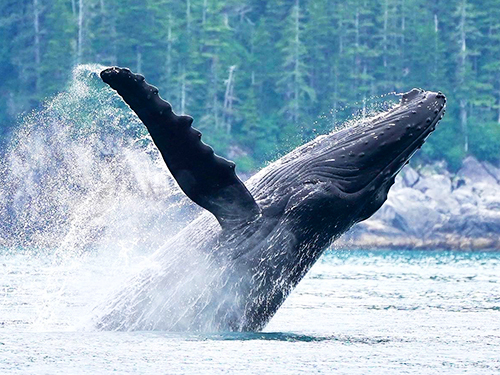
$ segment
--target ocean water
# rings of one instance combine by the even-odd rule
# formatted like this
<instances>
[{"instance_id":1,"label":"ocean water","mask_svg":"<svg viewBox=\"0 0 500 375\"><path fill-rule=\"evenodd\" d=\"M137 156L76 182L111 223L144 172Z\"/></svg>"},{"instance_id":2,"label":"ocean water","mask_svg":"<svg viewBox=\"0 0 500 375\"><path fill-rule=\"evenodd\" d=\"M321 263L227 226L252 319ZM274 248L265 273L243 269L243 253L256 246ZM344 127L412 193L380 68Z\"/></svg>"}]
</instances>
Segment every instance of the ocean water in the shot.
<instances>
[{"instance_id":1,"label":"ocean water","mask_svg":"<svg viewBox=\"0 0 500 375\"><path fill-rule=\"evenodd\" d=\"M413 374L492 374L500 371L500 252L400 251L328 251L318 262L294 291L262 333L237 333L101 332L93 330L87 323L93 309L111 290L127 280L127 275L134 272L137 263L134 259L124 262L100 253L79 254L64 258L51 251L33 251L5 248L0 253L0 374L192 374L237 373L260 374L264 373Z\"/></svg>"}]
</instances>

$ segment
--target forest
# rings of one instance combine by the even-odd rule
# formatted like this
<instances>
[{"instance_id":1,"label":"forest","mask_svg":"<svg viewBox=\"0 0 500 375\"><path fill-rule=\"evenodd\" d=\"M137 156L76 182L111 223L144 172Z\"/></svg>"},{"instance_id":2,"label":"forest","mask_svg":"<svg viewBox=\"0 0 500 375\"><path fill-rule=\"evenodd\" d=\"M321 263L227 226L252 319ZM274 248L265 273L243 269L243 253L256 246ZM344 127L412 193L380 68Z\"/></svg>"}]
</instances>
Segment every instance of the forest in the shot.
<instances>
[{"instance_id":1,"label":"forest","mask_svg":"<svg viewBox=\"0 0 500 375\"><path fill-rule=\"evenodd\" d=\"M215 148L216 152L237 161L239 171L250 171L314 136L329 132L353 114L364 116L389 93L409 91L413 87L442 91L448 98L448 110L444 120L418 156L417 163L445 160L451 170L456 169L466 155L498 163L500 155L500 0L123 0L0 0L0 137L4 148L23 113L40 107L46 99L65 89L75 65L90 63L125 66L144 75L149 82L159 87L161 96L170 102L176 112L190 114L196 119L194 125L204 133L204 140Z\"/></svg>"}]
</instances>

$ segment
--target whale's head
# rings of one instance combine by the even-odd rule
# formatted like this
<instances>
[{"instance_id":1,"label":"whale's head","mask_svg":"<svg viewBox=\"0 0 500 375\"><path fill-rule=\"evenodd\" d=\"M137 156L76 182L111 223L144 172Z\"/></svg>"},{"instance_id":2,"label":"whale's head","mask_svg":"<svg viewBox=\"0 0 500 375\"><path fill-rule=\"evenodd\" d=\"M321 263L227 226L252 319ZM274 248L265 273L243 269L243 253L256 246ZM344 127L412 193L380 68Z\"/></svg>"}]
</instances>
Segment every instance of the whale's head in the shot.
<instances>
[{"instance_id":1,"label":"whale's head","mask_svg":"<svg viewBox=\"0 0 500 375\"><path fill-rule=\"evenodd\" d=\"M384 113L361 120L351 126L328 135L321 136L297 149L262 171L255 194L265 213L266 203L277 200L281 201L281 206L267 204L269 214L292 215L299 216L312 225L332 226L337 229L332 232L341 234L353 224L369 217L377 211L386 200L389 189L393 185L397 174L425 141L443 115L446 107L446 99L443 94L416 89L402 95L400 102Z\"/></svg>"}]
</instances>

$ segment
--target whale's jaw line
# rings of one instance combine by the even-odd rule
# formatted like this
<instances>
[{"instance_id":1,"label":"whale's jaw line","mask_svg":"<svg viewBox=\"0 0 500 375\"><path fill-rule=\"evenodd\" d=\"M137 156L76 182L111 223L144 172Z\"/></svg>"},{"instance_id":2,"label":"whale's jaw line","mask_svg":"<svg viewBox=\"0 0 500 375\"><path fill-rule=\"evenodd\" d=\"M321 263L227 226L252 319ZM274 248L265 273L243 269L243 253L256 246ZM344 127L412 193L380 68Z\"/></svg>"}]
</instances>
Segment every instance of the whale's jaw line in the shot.
<instances>
[{"instance_id":1,"label":"whale's jaw line","mask_svg":"<svg viewBox=\"0 0 500 375\"><path fill-rule=\"evenodd\" d=\"M389 180L393 179L414 154L424 143L427 138L435 129L437 124L444 114L446 107L446 99L443 94L415 89L404 95L400 103L384 114L363 120L351 127L323 137L310 155L305 154L304 159L308 165L305 180L329 181L345 194L361 194L368 189L372 191Z\"/></svg>"}]
</instances>

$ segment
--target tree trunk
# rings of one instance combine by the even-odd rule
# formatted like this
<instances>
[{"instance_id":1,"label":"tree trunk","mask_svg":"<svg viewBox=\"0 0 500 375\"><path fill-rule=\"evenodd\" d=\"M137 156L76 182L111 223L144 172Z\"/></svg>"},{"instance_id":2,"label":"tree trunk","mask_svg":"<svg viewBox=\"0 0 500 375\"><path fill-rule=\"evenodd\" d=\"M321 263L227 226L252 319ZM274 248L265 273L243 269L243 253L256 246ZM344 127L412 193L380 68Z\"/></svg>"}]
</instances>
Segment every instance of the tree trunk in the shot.
<instances>
[{"instance_id":1,"label":"tree trunk","mask_svg":"<svg viewBox=\"0 0 500 375\"><path fill-rule=\"evenodd\" d=\"M335 127L336 125L337 117L338 97L338 70L336 65L335 64L334 71L334 78L333 76L334 81L333 100L333 107L332 120Z\"/></svg>"},{"instance_id":2,"label":"tree trunk","mask_svg":"<svg viewBox=\"0 0 500 375\"><path fill-rule=\"evenodd\" d=\"M187 0L186 3L186 28L188 35L190 34L191 30L191 5L190 0Z\"/></svg>"},{"instance_id":3,"label":"tree trunk","mask_svg":"<svg viewBox=\"0 0 500 375\"><path fill-rule=\"evenodd\" d=\"M110 60L112 65L117 65L117 48L116 43L117 39L116 20L116 16L114 12L111 12L110 26L111 30L111 55Z\"/></svg>"},{"instance_id":4,"label":"tree trunk","mask_svg":"<svg viewBox=\"0 0 500 375\"><path fill-rule=\"evenodd\" d=\"M219 118L218 113L219 106L218 102L217 89L218 80L217 67L217 60L214 56L212 59L212 110L214 121L215 128L218 129L220 126Z\"/></svg>"},{"instance_id":5,"label":"tree trunk","mask_svg":"<svg viewBox=\"0 0 500 375\"><path fill-rule=\"evenodd\" d=\"M363 119L366 118L366 96L364 93L362 101L362 112L361 114Z\"/></svg>"},{"instance_id":6,"label":"tree trunk","mask_svg":"<svg viewBox=\"0 0 500 375\"><path fill-rule=\"evenodd\" d=\"M467 153L468 151L469 146L468 141L468 130L467 123L468 119L467 106L467 100L461 98L460 103L460 121L464 139L464 152Z\"/></svg>"},{"instance_id":7,"label":"tree trunk","mask_svg":"<svg viewBox=\"0 0 500 375\"><path fill-rule=\"evenodd\" d=\"M401 60L403 63L403 69L405 64L404 60L405 56L405 30L406 26L405 11L405 0L401 0L401 55L402 59Z\"/></svg>"},{"instance_id":8,"label":"tree trunk","mask_svg":"<svg viewBox=\"0 0 500 375\"><path fill-rule=\"evenodd\" d=\"M38 0L33 0L34 32L34 49L35 71L35 92L38 93L40 80L40 64L41 60L40 53L40 27L39 20L40 12Z\"/></svg>"},{"instance_id":9,"label":"tree trunk","mask_svg":"<svg viewBox=\"0 0 500 375\"><path fill-rule=\"evenodd\" d=\"M355 17L355 44L356 50L359 49L360 40L359 23L359 12L358 8L356 8Z\"/></svg>"},{"instance_id":10,"label":"tree trunk","mask_svg":"<svg viewBox=\"0 0 500 375\"><path fill-rule=\"evenodd\" d=\"M460 14L460 19L459 28L461 49L459 57L458 72L458 78L459 88L463 97L460 100L460 123L464 139L464 152L467 153L468 151L468 125L467 100L465 97L465 81L467 57L467 48L465 24L466 22L466 0L463 0L461 5Z\"/></svg>"},{"instance_id":11,"label":"tree trunk","mask_svg":"<svg viewBox=\"0 0 500 375\"><path fill-rule=\"evenodd\" d=\"M387 66L387 46L388 18L388 0L384 0L384 10L383 31L383 63L385 69Z\"/></svg>"},{"instance_id":12,"label":"tree trunk","mask_svg":"<svg viewBox=\"0 0 500 375\"><path fill-rule=\"evenodd\" d=\"M183 64L181 71L181 93L180 98L181 102L180 104L181 114L185 114L186 112L186 76L185 67Z\"/></svg>"},{"instance_id":13,"label":"tree trunk","mask_svg":"<svg viewBox=\"0 0 500 375\"><path fill-rule=\"evenodd\" d=\"M436 76L438 69L439 53L438 55L439 47L439 22L437 13L435 13L434 16L434 32L435 30L434 39L435 48L434 57L434 70Z\"/></svg>"},{"instance_id":14,"label":"tree trunk","mask_svg":"<svg viewBox=\"0 0 500 375\"><path fill-rule=\"evenodd\" d=\"M498 97L498 101L497 116L497 123L500 124L500 77L498 77L498 85L499 85L497 93Z\"/></svg>"},{"instance_id":15,"label":"tree trunk","mask_svg":"<svg viewBox=\"0 0 500 375\"><path fill-rule=\"evenodd\" d=\"M202 25L205 26L206 22L207 6L207 0L205 0L203 1L202 18Z\"/></svg>"},{"instance_id":16,"label":"tree trunk","mask_svg":"<svg viewBox=\"0 0 500 375\"><path fill-rule=\"evenodd\" d=\"M342 18L339 22L339 56L340 58L343 54L343 23Z\"/></svg>"},{"instance_id":17,"label":"tree trunk","mask_svg":"<svg viewBox=\"0 0 500 375\"><path fill-rule=\"evenodd\" d=\"M226 132L230 135L232 128L231 120L232 112L232 108L234 96L234 74L236 67L234 65L229 68L229 75L226 81L226 87L224 99L224 107L223 105L224 113L224 122L226 126Z\"/></svg>"},{"instance_id":18,"label":"tree trunk","mask_svg":"<svg viewBox=\"0 0 500 375\"><path fill-rule=\"evenodd\" d=\"M354 87L358 87L359 83L360 62L359 53L359 41L360 43L359 36L360 35L359 28L359 11L356 7L355 18L355 54L354 59L355 57L354 66ZM359 97L358 95L358 99L359 101Z\"/></svg>"},{"instance_id":19,"label":"tree trunk","mask_svg":"<svg viewBox=\"0 0 500 375\"><path fill-rule=\"evenodd\" d=\"M366 112L367 114L366 107L366 93L363 93L362 108L362 118L366 118ZM363 77L366 77L367 73L367 68L365 64L363 67ZM364 79L360 80L363 81L363 80Z\"/></svg>"},{"instance_id":20,"label":"tree trunk","mask_svg":"<svg viewBox=\"0 0 500 375\"><path fill-rule=\"evenodd\" d=\"M141 73L142 71L142 53L141 46L137 46L136 49L136 71L137 73Z\"/></svg>"},{"instance_id":21,"label":"tree trunk","mask_svg":"<svg viewBox=\"0 0 500 375\"><path fill-rule=\"evenodd\" d=\"M172 73L172 41L173 43L172 36L172 22L171 13L169 13L168 18L167 40L167 46L166 67L166 82L167 90L171 89L170 88Z\"/></svg>"},{"instance_id":22,"label":"tree trunk","mask_svg":"<svg viewBox=\"0 0 500 375\"><path fill-rule=\"evenodd\" d=\"M84 5L83 0L79 0L79 4L78 25L78 37L77 58L77 64L81 64L83 59L83 40L84 34L83 34L84 12Z\"/></svg>"},{"instance_id":23,"label":"tree trunk","mask_svg":"<svg viewBox=\"0 0 500 375\"><path fill-rule=\"evenodd\" d=\"M462 3L461 10L461 14L459 27L460 31L461 47L461 68L465 70L467 48L466 41L466 33L465 29L466 15L466 0L463 0Z\"/></svg>"},{"instance_id":24,"label":"tree trunk","mask_svg":"<svg viewBox=\"0 0 500 375\"><path fill-rule=\"evenodd\" d=\"M295 8L295 38L294 61L294 108L293 119L294 123L298 123L299 113L299 83L298 81L300 73L300 50L299 52L300 40L300 5L299 0L296 0Z\"/></svg>"}]
</instances>

